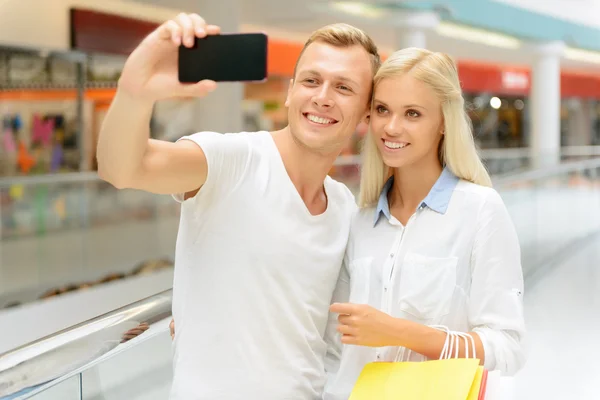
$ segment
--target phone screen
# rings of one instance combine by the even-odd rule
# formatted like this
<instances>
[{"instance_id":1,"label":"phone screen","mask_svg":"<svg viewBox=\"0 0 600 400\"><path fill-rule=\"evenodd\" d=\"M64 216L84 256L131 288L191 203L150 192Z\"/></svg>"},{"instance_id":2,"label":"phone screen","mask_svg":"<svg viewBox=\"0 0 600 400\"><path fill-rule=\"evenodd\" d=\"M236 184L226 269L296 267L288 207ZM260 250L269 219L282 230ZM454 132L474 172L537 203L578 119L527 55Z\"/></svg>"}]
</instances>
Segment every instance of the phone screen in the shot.
<instances>
[{"instance_id":1,"label":"phone screen","mask_svg":"<svg viewBox=\"0 0 600 400\"><path fill-rule=\"evenodd\" d=\"M178 62L179 76L179 81L185 83L195 83L205 79L217 81L263 81L267 76L267 35L260 33L245 33L243 34L225 34L196 38L194 46L190 48L180 45Z\"/></svg>"}]
</instances>

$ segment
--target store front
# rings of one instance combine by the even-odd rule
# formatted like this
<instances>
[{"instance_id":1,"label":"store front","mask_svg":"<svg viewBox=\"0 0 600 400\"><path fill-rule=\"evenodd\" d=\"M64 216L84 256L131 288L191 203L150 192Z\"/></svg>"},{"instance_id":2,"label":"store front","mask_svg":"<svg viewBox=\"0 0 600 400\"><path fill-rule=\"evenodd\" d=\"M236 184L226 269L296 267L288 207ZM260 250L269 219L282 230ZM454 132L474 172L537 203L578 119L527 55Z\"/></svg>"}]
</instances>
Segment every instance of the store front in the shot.
<instances>
[{"instance_id":1,"label":"store front","mask_svg":"<svg viewBox=\"0 0 600 400\"><path fill-rule=\"evenodd\" d=\"M155 23L85 10L72 10L71 26L72 52L44 54L34 50L0 48L0 117L2 121L2 137L0 141L0 177L87 171L96 170L95 146L102 121L114 94L117 81L126 56L145 35L156 27ZM528 147L529 143L529 95L531 83L530 67L505 65L459 60L459 73L468 111L473 123L476 141L483 149ZM269 38L268 82L244 84L243 129L248 131L279 129L287 124L287 115L284 103L289 83L302 43ZM561 79L563 145L579 145L600 144L599 119L600 77L563 71ZM172 141L193 131L194 121L189 119L193 99L175 99L157 105L151 127L151 136ZM357 155L367 127L360 125L342 155Z\"/></svg>"}]
</instances>

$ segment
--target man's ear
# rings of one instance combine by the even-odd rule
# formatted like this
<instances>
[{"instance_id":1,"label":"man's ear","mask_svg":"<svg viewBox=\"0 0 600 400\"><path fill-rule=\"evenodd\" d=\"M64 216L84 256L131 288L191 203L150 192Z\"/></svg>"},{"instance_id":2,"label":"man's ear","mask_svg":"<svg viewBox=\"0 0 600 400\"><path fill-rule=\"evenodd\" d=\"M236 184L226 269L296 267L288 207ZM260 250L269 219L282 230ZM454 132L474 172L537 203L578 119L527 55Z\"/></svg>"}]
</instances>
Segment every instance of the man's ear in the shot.
<instances>
[{"instance_id":1,"label":"man's ear","mask_svg":"<svg viewBox=\"0 0 600 400\"><path fill-rule=\"evenodd\" d=\"M368 125L370 121L371 111L371 104L369 104L369 106L365 111L360 121Z\"/></svg>"},{"instance_id":2,"label":"man's ear","mask_svg":"<svg viewBox=\"0 0 600 400\"><path fill-rule=\"evenodd\" d=\"M366 113L365 114L362 120L364 123L368 125L370 122L370 111Z\"/></svg>"},{"instance_id":3,"label":"man's ear","mask_svg":"<svg viewBox=\"0 0 600 400\"><path fill-rule=\"evenodd\" d=\"M289 107L289 105L291 98L291 94L294 82L294 79L290 79L286 98L285 103L284 102L285 107Z\"/></svg>"}]
</instances>

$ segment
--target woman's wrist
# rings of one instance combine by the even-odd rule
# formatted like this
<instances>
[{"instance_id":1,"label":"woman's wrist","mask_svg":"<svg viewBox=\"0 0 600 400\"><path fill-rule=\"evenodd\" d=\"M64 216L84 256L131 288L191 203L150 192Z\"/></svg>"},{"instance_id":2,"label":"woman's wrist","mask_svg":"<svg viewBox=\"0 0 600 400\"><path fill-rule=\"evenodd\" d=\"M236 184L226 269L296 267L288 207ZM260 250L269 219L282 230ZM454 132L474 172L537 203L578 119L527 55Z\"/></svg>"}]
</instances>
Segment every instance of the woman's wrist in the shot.
<instances>
[{"instance_id":1,"label":"woman's wrist","mask_svg":"<svg viewBox=\"0 0 600 400\"><path fill-rule=\"evenodd\" d=\"M387 326L388 326L388 332L387 336L390 338L390 342L389 346L403 347L407 347L407 336L410 336L410 324L407 324L407 320L390 316Z\"/></svg>"}]
</instances>

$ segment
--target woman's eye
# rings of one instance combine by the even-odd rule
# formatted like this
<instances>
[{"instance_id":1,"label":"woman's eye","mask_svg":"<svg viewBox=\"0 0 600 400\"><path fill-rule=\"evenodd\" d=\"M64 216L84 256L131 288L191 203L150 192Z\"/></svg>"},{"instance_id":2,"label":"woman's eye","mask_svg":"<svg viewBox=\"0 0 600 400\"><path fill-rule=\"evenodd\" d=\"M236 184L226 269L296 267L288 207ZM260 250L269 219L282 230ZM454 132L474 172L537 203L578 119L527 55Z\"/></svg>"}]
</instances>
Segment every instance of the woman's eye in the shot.
<instances>
[{"instance_id":1,"label":"woman's eye","mask_svg":"<svg viewBox=\"0 0 600 400\"><path fill-rule=\"evenodd\" d=\"M387 111L386 108L380 105L376 107L376 111L379 113L383 113Z\"/></svg>"},{"instance_id":2,"label":"woman's eye","mask_svg":"<svg viewBox=\"0 0 600 400\"><path fill-rule=\"evenodd\" d=\"M413 110L408 110L407 113L408 116L414 118L419 116L420 115L417 111Z\"/></svg>"}]
</instances>

